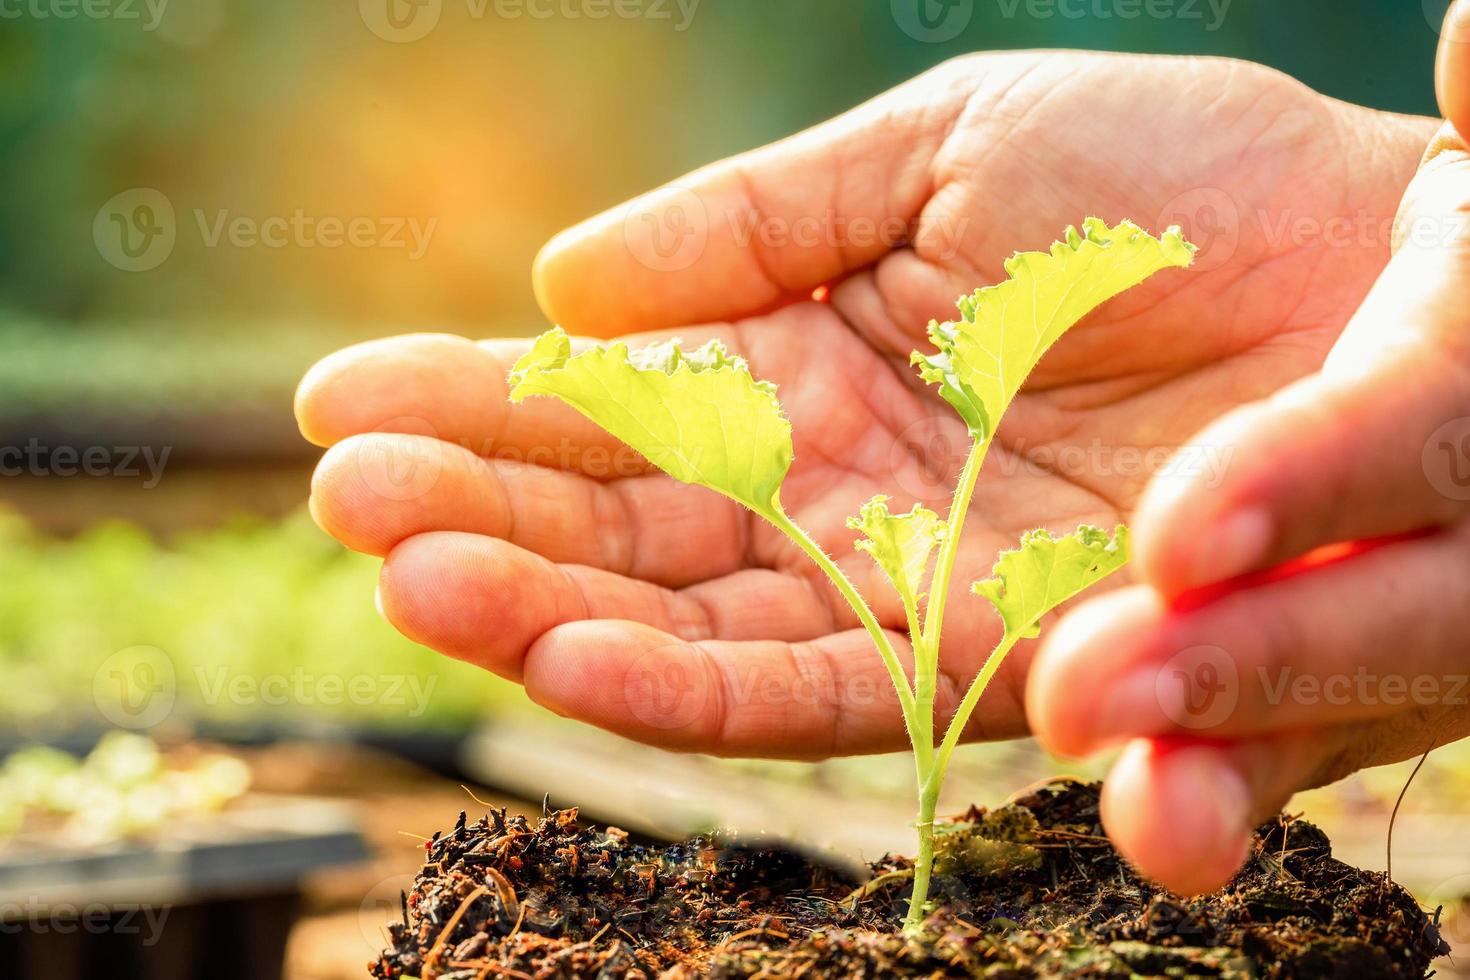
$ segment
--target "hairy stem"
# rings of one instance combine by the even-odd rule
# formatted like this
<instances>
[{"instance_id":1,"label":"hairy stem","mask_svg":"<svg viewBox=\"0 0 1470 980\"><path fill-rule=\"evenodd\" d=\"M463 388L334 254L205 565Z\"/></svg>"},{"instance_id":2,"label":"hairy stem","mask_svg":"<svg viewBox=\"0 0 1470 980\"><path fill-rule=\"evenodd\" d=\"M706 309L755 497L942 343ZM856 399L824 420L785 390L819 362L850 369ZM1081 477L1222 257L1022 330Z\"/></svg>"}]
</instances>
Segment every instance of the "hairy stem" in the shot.
<instances>
[{"instance_id":1,"label":"hairy stem","mask_svg":"<svg viewBox=\"0 0 1470 980\"><path fill-rule=\"evenodd\" d=\"M1007 633L991 653L971 684L959 707L952 718L934 762L932 777L937 781L942 780L951 756L956 747L971 716L986 688L1012 648L1021 639L1021 634Z\"/></svg>"},{"instance_id":2,"label":"hairy stem","mask_svg":"<svg viewBox=\"0 0 1470 980\"><path fill-rule=\"evenodd\" d=\"M919 815L917 825L919 840L919 850L915 861L913 893L904 923L904 929L910 933L922 928L931 879L934 856L934 820L942 777L937 780L931 771L930 777L919 785Z\"/></svg>"},{"instance_id":3,"label":"hairy stem","mask_svg":"<svg viewBox=\"0 0 1470 980\"><path fill-rule=\"evenodd\" d=\"M930 585L928 605L924 620L923 646L933 659L927 672L937 673L937 661L947 596L964 524L979 474L991 443L991 437L973 443L956 488L947 518L944 540L941 544Z\"/></svg>"}]
</instances>

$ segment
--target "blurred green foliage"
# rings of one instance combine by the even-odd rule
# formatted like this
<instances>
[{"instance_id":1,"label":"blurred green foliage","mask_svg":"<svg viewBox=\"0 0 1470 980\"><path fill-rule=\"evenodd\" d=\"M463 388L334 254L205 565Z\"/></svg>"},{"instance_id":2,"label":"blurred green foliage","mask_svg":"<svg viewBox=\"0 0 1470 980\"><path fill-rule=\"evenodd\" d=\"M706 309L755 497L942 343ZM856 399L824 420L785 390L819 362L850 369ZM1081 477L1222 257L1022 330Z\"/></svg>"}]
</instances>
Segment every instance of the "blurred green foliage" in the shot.
<instances>
[{"instance_id":1,"label":"blurred green foliage","mask_svg":"<svg viewBox=\"0 0 1470 980\"><path fill-rule=\"evenodd\" d=\"M164 546L134 528L111 522L69 541L48 540L11 515L0 521L0 614L0 716L22 736L50 736L74 728L128 723L115 678L135 679L138 663L145 663L157 703L148 706L147 727L162 730L196 721L290 727L331 725L418 728L462 725L497 707L524 702L518 689L473 666L446 659L401 637L377 615L373 603L378 561L342 550L302 515L276 525L250 521L215 530L186 534Z\"/></svg>"},{"instance_id":2,"label":"blurred green foliage","mask_svg":"<svg viewBox=\"0 0 1470 980\"><path fill-rule=\"evenodd\" d=\"M171 0L151 28L149 11L162 1L128 3L138 19L40 16L62 0L31 0L7 7L0 43L6 78L0 100L0 304L73 324L124 317L163 317L212 337L205 315L349 321L365 336L408 326L443 325L485 333L520 331L539 321L527 277L536 248L561 227L704 163L812 125L951 56L984 48L1061 47L1231 55L1275 65L1333 96L1402 111L1433 112L1431 68L1439 0L1148 0L958 0L974 8L965 30L945 43L922 43L900 31L887 0L641 0L667 17L574 17L606 0L535 0L550 16L496 14L530 8L532 0L443 0L441 23L421 41L395 44L373 33L363 12L393 0L313 4L284 0ZM402 249L208 246L201 228L222 213L257 220L300 212L316 217L413 217L436 223L428 253L414 261ZM92 220L113 195L135 186L159 190L177 211L178 245L159 269L127 273L106 263L93 243Z\"/></svg>"}]
</instances>

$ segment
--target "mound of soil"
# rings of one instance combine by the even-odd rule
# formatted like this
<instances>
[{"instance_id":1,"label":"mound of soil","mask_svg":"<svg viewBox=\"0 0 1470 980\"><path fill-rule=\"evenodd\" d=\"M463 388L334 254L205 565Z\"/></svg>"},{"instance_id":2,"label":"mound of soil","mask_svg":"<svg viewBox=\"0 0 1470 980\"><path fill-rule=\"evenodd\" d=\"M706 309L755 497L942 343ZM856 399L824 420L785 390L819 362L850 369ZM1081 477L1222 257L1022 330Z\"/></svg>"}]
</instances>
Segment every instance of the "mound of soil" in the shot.
<instances>
[{"instance_id":1,"label":"mound of soil","mask_svg":"<svg viewBox=\"0 0 1470 980\"><path fill-rule=\"evenodd\" d=\"M575 809L549 813L536 824L498 811L468 825L464 813L453 830L427 843L427 860L390 931L391 945L369 969L374 978L644 978L1031 977L1422 978L1432 959L1448 951L1435 925L1407 892L1378 874L1359 871L1332 858L1328 838L1312 824L1283 816L1258 828L1251 860L1227 889L1205 898L1180 900L1134 875L1101 833L1096 785L1059 781L993 811L975 809L945 824L938 849L933 908L922 937L904 937L899 929L908 897L908 860L891 856L875 864L867 885L791 852L711 836L660 849L637 845L618 829L581 826Z\"/></svg>"}]
</instances>

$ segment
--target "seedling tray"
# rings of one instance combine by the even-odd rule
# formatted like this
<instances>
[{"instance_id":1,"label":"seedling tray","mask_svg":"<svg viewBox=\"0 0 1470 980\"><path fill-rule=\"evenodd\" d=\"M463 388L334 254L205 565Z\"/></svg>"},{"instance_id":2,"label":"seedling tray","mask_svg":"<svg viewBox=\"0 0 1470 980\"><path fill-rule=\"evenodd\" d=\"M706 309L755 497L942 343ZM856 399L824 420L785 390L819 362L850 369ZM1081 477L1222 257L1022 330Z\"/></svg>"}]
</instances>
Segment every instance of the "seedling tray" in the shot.
<instances>
[{"instance_id":1,"label":"seedling tray","mask_svg":"<svg viewBox=\"0 0 1470 980\"><path fill-rule=\"evenodd\" d=\"M0 847L0 976L67 980L102 977L112 980L270 980L281 976L286 938L298 912L301 878L319 868L362 860L369 855L349 805L317 799L255 795L244 798L224 813L172 823L154 841L85 848L67 845L58 834L30 833Z\"/></svg>"}]
</instances>

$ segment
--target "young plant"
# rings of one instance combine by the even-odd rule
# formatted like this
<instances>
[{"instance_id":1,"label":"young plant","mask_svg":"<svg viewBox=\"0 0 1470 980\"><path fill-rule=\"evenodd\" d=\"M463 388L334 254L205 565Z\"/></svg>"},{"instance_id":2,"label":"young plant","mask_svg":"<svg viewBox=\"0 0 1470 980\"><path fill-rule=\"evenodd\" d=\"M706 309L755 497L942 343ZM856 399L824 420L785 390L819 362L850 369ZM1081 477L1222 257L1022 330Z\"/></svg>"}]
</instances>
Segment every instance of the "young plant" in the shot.
<instances>
[{"instance_id":1,"label":"young plant","mask_svg":"<svg viewBox=\"0 0 1470 980\"><path fill-rule=\"evenodd\" d=\"M1021 639L1038 636L1041 617L1127 563L1127 529L1121 525L1111 534L1087 525L1059 539L1042 529L1023 534L1019 549L1001 553L990 577L972 588L998 611L1004 634L974 679L937 745L934 710L945 605L964 523L979 472L1005 411L1045 352L1089 311L1165 268L1189 266L1195 250L1174 227L1156 239L1128 221L1113 227L1091 218L1045 252L1018 253L1005 264L1009 279L959 300L960 320L928 326L935 353L914 353L912 361L967 424L971 447L945 521L922 505L895 516L881 495L870 500L848 524L862 535L855 546L873 559L901 596L914 656L913 677L907 675L887 633L839 566L783 511L779 491L793 459L791 427L777 400L775 386L753 378L746 363L714 341L688 352L673 341L631 352L623 342L573 353L570 338L558 327L542 335L510 372L512 402L539 395L556 396L633 448L677 480L710 488L751 509L786 535L819 566L868 630L891 678L913 748L917 773L919 846L906 928L916 930L923 921L934 856L934 816L946 768L980 698L1006 656Z\"/></svg>"}]
</instances>

